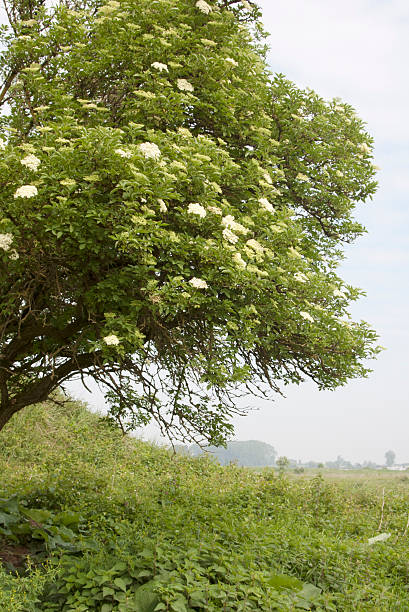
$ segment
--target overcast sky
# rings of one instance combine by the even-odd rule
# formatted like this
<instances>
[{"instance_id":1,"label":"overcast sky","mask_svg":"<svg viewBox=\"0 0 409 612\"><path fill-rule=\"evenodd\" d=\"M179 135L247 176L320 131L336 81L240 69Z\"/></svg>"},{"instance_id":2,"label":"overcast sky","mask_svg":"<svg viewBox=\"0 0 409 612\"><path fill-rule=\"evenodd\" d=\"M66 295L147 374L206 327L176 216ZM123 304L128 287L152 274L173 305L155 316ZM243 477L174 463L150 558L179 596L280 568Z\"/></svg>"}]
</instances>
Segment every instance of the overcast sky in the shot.
<instances>
[{"instance_id":1,"label":"overcast sky","mask_svg":"<svg viewBox=\"0 0 409 612\"><path fill-rule=\"evenodd\" d=\"M369 233L348 250L348 257L340 274L347 282L365 289L368 295L352 308L355 318L368 320L380 334L380 343L388 349L373 363L374 372L367 380L353 382L335 392L320 392L309 383L287 389L286 398L277 397L273 403L250 399L246 402L258 408L246 417L235 420L237 440L256 439L273 444L280 454L303 460L328 460L340 455L352 461L372 460L383 463L385 450L394 449L398 461L409 461L409 406L407 385L409 381L408 351L409 261L408 231L409 227L408 197L409 177L409 123L408 119L409 77L407 65L409 58L409 3L405 0L345 0L341 3L324 0L263 0L258 2L264 11L264 23L269 33L269 62L273 70L284 74L299 86L312 88L325 98L339 97L354 106L375 139L375 161L381 167L378 192L374 200L357 209L357 216L367 227ZM75 394L101 407L100 395L90 397L75 386ZM153 429L144 431L145 438L158 438Z\"/></svg>"}]
</instances>

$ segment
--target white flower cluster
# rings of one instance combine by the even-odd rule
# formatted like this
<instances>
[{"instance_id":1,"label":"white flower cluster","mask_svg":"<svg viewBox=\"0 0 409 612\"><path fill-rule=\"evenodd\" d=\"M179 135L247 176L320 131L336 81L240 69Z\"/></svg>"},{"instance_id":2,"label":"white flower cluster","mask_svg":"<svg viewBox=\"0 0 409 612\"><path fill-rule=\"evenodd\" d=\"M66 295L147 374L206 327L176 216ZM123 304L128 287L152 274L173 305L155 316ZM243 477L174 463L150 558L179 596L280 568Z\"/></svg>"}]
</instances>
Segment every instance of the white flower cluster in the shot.
<instances>
[{"instance_id":1,"label":"white flower cluster","mask_svg":"<svg viewBox=\"0 0 409 612\"><path fill-rule=\"evenodd\" d=\"M206 211L204 207L198 203L190 203L188 207L188 213L197 215L203 219L206 215Z\"/></svg>"},{"instance_id":2,"label":"white flower cluster","mask_svg":"<svg viewBox=\"0 0 409 612\"><path fill-rule=\"evenodd\" d=\"M244 261L240 252L235 252L233 256L233 261L236 263L237 267L242 269L246 268L246 262Z\"/></svg>"},{"instance_id":3,"label":"white flower cluster","mask_svg":"<svg viewBox=\"0 0 409 612\"><path fill-rule=\"evenodd\" d=\"M344 175L344 173L342 171L338 170L336 172L336 176L341 177L345 176Z\"/></svg>"},{"instance_id":4,"label":"white flower cluster","mask_svg":"<svg viewBox=\"0 0 409 612\"><path fill-rule=\"evenodd\" d=\"M263 171L263 177L266 182L270 185L273 183L272 179L270 175L266 170L264 173Z\"/></svg>"},{"instance_id":5,"label":"white flower cluster","mask_svg":"<svg viewBox=\"0 0 409 612\"><path fill-rule=\"evenodd\" d=\"M338 289L335 289L333 293L333 294L335 297L339 297L345 299L347 297L345 293L342 291Z\"/></svg>"},{"instance_id":6,"label":"white flower cluster","mask_svg":"<svg viewBox=\"0 0 409 612\"><path fill-rule=\"evenodd\" d=\"M120 148L116 149L115 148L115 153L120 156L124 158L128 158L132 157L132 153L130 151L126 151Z\"/></svg>"},{"instance_id":7,"label":"white flower cluster","mask_svg":"<svg viewBox=\"0 0 409 612\"><path fill-rule=\"evenodd\" d=\"M306 175L302 173L298 173L296 177L297 180L304 182L311 182L310 178Z\"/></svg>"},{"instance_id":8,"label":"white flower cluster","mask_svg":"<svg viewBox=\"0 0 409 612\"><path fill-rule=\"evenodd\" d=\"M291 258L301 258L302 256L299 252L298 250L291 246L290 246L288 250L288 253Z\"/></svg>"},{"instance_id":9,"label":"white flower cluster","mask_svg":"<svg viewBox=\"0 0 409 612\"><path fill-rule=\"evenodd\" d=\"M9 233L5 233L7 234L0 234L0 248L4 250L4 251L8 251L13 241L13 235Z\"/></svg>"},{"instance_id":10,"label":"white flower cluster","mask_svg":"<svg viewBox=\"0 0 409 612\"><path fill-rule=\"evenodd\" d=\"M116 335L112 334L103 338L104 342L109 346L115 346L119 345L120 342L118 337Z\"/></svg>"},{"instance_id":11,"label":"white flower cluster","mask_svg":"<svg viewBox=\"0 0 409 612\"><path fill-rule=\"evenodd\" d=\"M248 1L246 0L242 0L242 2L241 2L243 6L246 10L252 10L252 8Z\"/></svg>"},{"instance_id":12,"label":"white flower cluster","mask_svg":"<svg viewBox=\"0 0 409 612\"><path fill-rule=\"evenodd\" d=\"M259 254L263 254L264 252L264 248L258 241L254 239L251 239L246 242L246 245L254 251Z\"/></svg>"},{"instance_id":13,"label":"white flower cluster","mask_svg":"<svg viewBox=\"0 0 409 612\"><path fill-rule=\"evenodd\" d=\"M232 66L237 67L239 65L237 61L232 58L228 57L224 59L226 60L225 61L231 64Z\"/></svg>"},{"instance_id":14,"label":"white flower cluster","mask_svg":"<svg viewBox=\"0 0 409 612\"><path fill-rule=\"evenodd\" d=\"M161 156L161 152L158 146L154 143L148 142L144 142L139 145L139 149L142 154L147 158L157 159Z\"/></svg>"},{"instance_id":15,"label":"white flower cluster","mask_svg":"<svg viewBox=\"0 0 409 612\"><path fill-rule=\"evenodd\" d=\"M239 239L239 237L235 234L228 228L225 228L222 233L224 240L233 244L235 244Z\"/></svg>"},{"instance_id":16,"label":"white flower cluster","mask_svg":"<svg viewBox=\"0 0 409 612\"><path fill-rule=\"evenodd\" d=\"M211 213L218 215L222 215L222 210L218 207L213 206L209 206L208 208L209 212L213 212Z\"/></svg>"},{"instance_id":17,"label":"white flower cluster","mask_svg":"<svg viewBox=\"0 0 409 612\"><path fill-rule=\"evenodd\" d=\"M260 198L258 201L260 204L262 208L271 213L274 213L275 211L275 210L272 204L265 198Z\"/></svg>"},{"instance_id":18,"label":"white flower cluster","mask_svg":"<svg viewBox=\"0 0 409 612\"><path fill-rule=\"evenodd\" d=\"M211 6L208 4L203 0L198 0L195 5L201 12L205 14L209 14L212 10Z\"/></svg>"},{"instance_id":19,"label":"white flower cluster","mask_svg":"<svg viewBox=\"0 0 409 612\"><path fill-rule=\"evenodd\" d=\"M98 12L104 15L107 15L113 12L114 12L120 8L120 3L115 0L110 0L108 3L102 6L98 9Z\"/></svg>"},{"instance_id":20,"label":"white flower cluster","mask_svg":"<svg viewBox=\"0 0 409 612\"><path fill-rule=\"evenodd\" d=\"M166 64L158 62L154 62L150 65L154 68L160 71L160 72L164 71L168 72L168 67Z\"/></svg>"},{"instance_id":21,"label":"white flower cluster","mask_svg":"<svg viewBox=\"0 0 409 612\"><path fill-rule=\"evenodd\" d=\"M177 82L177 87L182 91L194 92L194 87L190 82L185 79L178 79Z\"/></svg>"},{"instance_id":22,"label":"white flower cluster","mask_svg":"<svg viewBox=\"0 0 409 612\"><path fill-rule=\"evenodd\" d=\"M160 212L165 213L168 211L167 207L165 203L162 199L158 199L159 207Z\"/></svg>"},{"instance_id":23,"label":"white flower cluster","mask_svg":"<svg viewBox=\"0 0 409 612\"><path fill-rule=\"evenodd\" d=\"M364 153L370 154L372 150L371 149L368 145L367 143L361 143L358 147L360 151L361 151Z\"/></svg>"},{"instance_id":24,"label":"white flower cluster","mask_svg":"<svg viewBox=\"0 0 409 612\"><path fill-rule=\"evenodd\" d=\"M300 315L302 318L311 322L314 322L314 319L308 312L302 311L301 310Z\"/></svg>"},{"instance_id":25,"label":"white flower cluster","mask_svg":"<svg viewBox=\"0 0 409 612\"><path fill-rule=\"evenodd\" d=\"M298 272L294 274L294 279L302 283L308 282L309 279L308 278L305 274L301 272Z\"/></svg>"},{"instance_id":26,"label":"white flower cluster","mask_svg":"<svg viewBox=\"0 0 409 612\"><path fill-rule=\"evenodd\" d=\"M224 227L229 229L235 232L243 234L247 234L250 230L234 220L234 216L230 215L228 215L222 218L222 224Z\"/></svg>"},{"instance_id":27,"label":"white flower cluster","mask_svg":"<svg viewBox=\"0 0 409 612\"><path fill-rule=\"evenodd\" d=\"M38 193L37 187L33 185L23 185L17 189L14 195L14 198L30 198L36 196Z\"/></svg>"},{"instance_id":28,"label":"white flower cluster","mask_svg":"<svg viewBox=\"0 0 409 612\"><path fill-rule=\"evenodd\" d=\"M20 161L21 164L25 166L31 170L35 172L38 168L41 163L41 160L34 155L33 154L29 154Z\"/></svg>"},{"instance_id":29,"label":"white flower cluster","mask_svg":"<svg viewBox=\"0 0 409 612\"><path fill-rule=\"evenodd\" d=\"M205 280L195 277L194 277L189 280L190 285L191 285L195 288L200 289L204 289L208 288L208 285Z\"/></svg>"}]
</instances>

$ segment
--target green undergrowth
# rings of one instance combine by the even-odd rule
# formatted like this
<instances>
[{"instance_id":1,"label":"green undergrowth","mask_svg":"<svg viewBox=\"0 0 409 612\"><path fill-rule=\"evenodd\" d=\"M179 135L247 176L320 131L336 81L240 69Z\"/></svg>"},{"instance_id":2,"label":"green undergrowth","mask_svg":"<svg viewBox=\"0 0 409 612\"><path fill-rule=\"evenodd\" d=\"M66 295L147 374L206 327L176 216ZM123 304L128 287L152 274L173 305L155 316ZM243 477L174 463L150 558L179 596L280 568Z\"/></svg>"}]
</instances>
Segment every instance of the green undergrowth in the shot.
<instances>
[{"instance_id":1,"label":"green undergrowth","mask_svg":"<svg viewBox=\"0 0 409 612\"><path fill-rule=\"evenodd\" d=\"M327 481L320 476L298 479L279 476L271 470L256 472L233 466L221 467L207 457L192 458L122 435L118 429L74 401L63 407L47 403L19 413L0 435L0 610L29 612L58 611L139 612L200 610L204 611L293 610L337 611L409 611L408 579L409 575L408 530L409 486L386 490L382 522L379 489ZM392 535L388 540L369 545L367 539L377 534L379 529Z\"/></svg>"}]
</instances>

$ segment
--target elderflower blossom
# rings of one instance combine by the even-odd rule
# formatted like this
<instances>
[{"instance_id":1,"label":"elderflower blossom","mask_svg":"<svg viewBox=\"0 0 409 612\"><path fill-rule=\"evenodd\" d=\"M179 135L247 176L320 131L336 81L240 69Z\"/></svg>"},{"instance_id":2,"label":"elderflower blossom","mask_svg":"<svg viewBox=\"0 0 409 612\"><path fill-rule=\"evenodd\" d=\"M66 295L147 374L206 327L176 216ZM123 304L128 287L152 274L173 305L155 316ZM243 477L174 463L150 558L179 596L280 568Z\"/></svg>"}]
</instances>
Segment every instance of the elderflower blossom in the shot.
<instances>
[{"instance_id":1,"label":"elderflower blossom","mask_svg":"<svg viewBox=\"0 0 409 612\"><path fill-rule=\"evenodd\" d=\"M217 43L214 41L209 39L203 38L200 39L203 44L207 46L217 46Z\"/></svg>"},{"instance_id":2,"label":"elderflower blossom","mask_svg":"<svg viewBox=\"0 0 409 612\"><path fill-rule=\"evenodd\" d=\"M345 293L342 291L338 289L335 289L333 293L334 296L336 297L345 298L347 297Z\"/></svg>"},{"instance_id":3,"label":"elderflower blossom","mask_svg":"<svg viewBox=\"0 0 409 612\"><path fill-rule=\"evenodd\" d=\"M261 205L262 208L269 212L274 213L275 211L275 210L272 204L265 198L260 198L258 201Z\"/></svg>"},{"instance_id":4,"label":"elderflower blossom","mask_svg":"<svg viewBox=\"0 0 409 612\"><path fill-rule=\"evenodd\" d=\"M28 155L20 161L20 163L28 168L33 171L36 172L41 162L41 160L35 156L31 154L29 155Z\"/></svg>"},{"instance_id":5,"label":"elderflower blossom","mask_svg":"<svg viewBox=\"0 0 409 612\"><path fill-rule=\"evenodd\" d=\"M132 153L130 151L126 151L122 149L119 148L114 151L117 155L118 155L124 158L128 158L132 157Z\"/></svg>"},{"instance_id":6,"label":"elderflower blossom","mask_svg":"<svg viewBox=\"0 0 409 612\"><path fill-rule=\"evenodd\" d=\"M301 272L298 272L294 274L294 279L302 283L308 282L309 279L308 278L305 274Z\"/></svg>"},{"instance_id":7,"label":"elderflower blossom","mask_svg":"<svg viewBox=\"0 0 409 612\"><path fill-rule=\"evenodd\" d=\"M311 182L309 177L307 175L300 173L298 173L296 177L297 180L304 182Z\"/></svg>"},{"instance_id":8,"label":"elderflower blossom","mask_svg":"<svg viewBox=\"0 0 409 612\"><path fill-rule=\"evenodd\" d=\"M194 92L194 87L190 82L185 79L178 79L177 82L177 87L182 91Z\"/></svg>"},{"instance_id":9,"label":"elderflower blossom","mask_svg":"<svg viewBox=\"0 0 409 612\"><path fill-rule=\"evenodd\" d=\"M194 277L189 280L189 284L198 289L204 289L208 288L208 285L205 280L195 277Z\"/></svg>"},{"instance_id":10,"label":"elderflower blossom","mask_svg":"<svg viewBox=\"0 0 409 612\"><path fill-rule=\"evenodd\" d=\"M228 57L224 59L226 60L225 61L231 64L232 66L237 67L239 65L237 61L232 58Z\"/></svg>"},{"instance_id":11,"label":"elderflower blossom","mask_svg":"<svg viewBox=\"0 0 409 612\"><path fill-rule=\"evenodd\" d=\"M264 248L258 241L254 239L251 239L246 242L247 246L254 250L255 252L259 254L263 254L264 250Z\"/></svg>"},{"instance_id":12,"label":"elderflower blossom","mask_svg":"<svg viewBox=\"0 0 409 612\"><path fill-rule=\"evenodd\" d=\"M242 0L241 4L242 4L245 9L250 11L251 9L252 11L252 8L248 1L246 0Z\"/></svg>"},{"instance_id":13,"label":"elderflower blossom","mask_svg":"<svg viewBox=\"0 0 409 612\"><path fill-rule=\"evenodd\" d=\"M336 176L340 177L344 177L344 173L342 171L338 170L336 172Z\"/></svg>"},{"instance_id":14,"label":"elderflower blossom","mask_svg":"<svg viewBox=\"0 0 409 612\"><path fill-rule=\"evenodd\" d=\"M213 206L209 206L208 208L209 212L213 212L211 213L218 215L222 215L222 211L221 208Z\"/></svg>"},{"instance_id":15,"label":"elderflower blossom","mask_svg":"<svg viewBox=\"0 0 409 612\"><path fill-rule=\"evenodd\" d=\"M206 215L206 211L204 207L198 203L190 203L188 207L188 213L197 215L203 219Z\"/></svg>"},{"instance_id":16,"label":"elderflower blossom","mask_svg":"<svg viewBox=\"0 0 409 612\"><path fill-rule=\"evenodd\" d=\"M371 149L368 145L367 143L361 143L358 147L358 149L364 153L370 154L371 153Z\"/></svg>"},{"instance_id":17,"label":"elderflower blossom","mask_svg":"<svg viewBox=\"0 0 409 612\"><path fill-rule=\"evenodd\" d=\"M242 269L246 268L246 262L244 261L240 252L235 252L233 256L233 261L236 263L237 267Z\"/></svg>"},{"instance_id":18,"label":"elderflower blossom","mask_svg":"<svg viewBox=\"0 0 409 612\"><path fill-rule=\"evenodd\" d=\"M4 250L4 251L8 251L13 241L13 236L10 232L5 234L0 234L0 248Z\"/></svg>"},{"instance_id":19,"label":"elderflower blossom","mask_svg":"<svg viewBox=\"0 0 409 612\"><path fill-rule=\"evenodd\" d=\"M235 234L228 228L225 228L222 233L223 239L232 244L235 244L239 239L239 237Z\"/></svg>"},{"instance_id":20,"label":"elderflower blossom","mask_svg":"<svg viewBox=\"0 0 409 612\"><path fill-rule=\"evenodd\" d=\"M302 311L301 310L300 315L302 318L311 322L314 322L314 319L308 312Z\"/></svg>"},{"instance_id":21,"label":"elderflower blossom","mask_svg":"<svg viewBox=\"0 0 409 612\"><path fill-rule=\"evenodd\" d=\"M75 180L68 178L61 180L60 183L62 186L73 187L77 184Z\"/></svg>"},{"instance_id":22,"label":"elderflower blossom","mask_svg":"<svg viewBox=\"0 0 409 612\"><path fill-rule=\"evenodd\" d=\"M38 193L37 187L33 185L23 185L17 189L14 195L15 199L20 197L23 198L30 198L36 196Z\"/></svg>"},{"instance_id":23,"label":"elderflower blossom","mask_svg":"<svg viewBox=\"0 0 409 612\"><path fill-rule=\"evenodd\" d=\"M288 250L289 256L293 258L301 258L302 256L299 252L299 251L294 248L295 247L290 246Z\"/></svg>"},{"instance_id":24,"label":"elderflower blossom","mask_svg":"<svg viewBox=\"0 0 409 612\"><path fill-rule=\"evenodd\" d=\"M160 71L160 72L164 71L168 72L168 67L166 64L158 62L154 62L150 65L154 68Z\"/></svg>"},{"instance_id":25,"label":"elderflower blossom","mask_svg":"<svg viewBox=\"0 0 409 612\"><path fill-rule=\"evenodd\" d=\"M203 0L198 0L195 5L201 12L205 14L209 14L212 10L212 8Z\"/></svg>"},{"instance_id":26,"label":"elderflower blossom","mask_svg":"<svg viewBox=\"0 0 409 612\"><path fill-rule=\"evenodd\" d=\"M165 213L168 211L167 207L165 203L162 199L158 199L159 207L160 212Z\"/></svg>"},{"instance_id":27,"label":"elderflower blossom","mask_svg":"<svg viewBox=\"0 0 409 612\"><path fill-rule=\"evenodd\" d=\"M145 142L138 145L140 146L138 147L140 151L144 156L146 158L151 158L157 160L161 156L161 152L158 146L154 143L149 142Z\"/></svg>"},{"instance_id":28,"label":"elderflower blossom","mask_svg":"<svg viewBox=\"0 0 409 612\"><path fill-rule=\"evenodd\" d=\"M246 234L249 232L249 229L240 224L235 221L233 216L232 215L228 215L222 218L222 224L224 227L237 232L237 233Z\"/></svg>"},{"instance_id":29,"label":"elderflower blossom","mask_svg":"<svg viewBox=\"0 0 409 612\"><path fill-rule=\"evenodd\" d=\"M120 7L120 3L115 0L110 0L108 3L102 6L98 9L98 12L106 15L115 11L119 9Z\"/></svg>"},{"instance_id":30,"label":"elderflower blossom","mask_svg":"<svg viewBox=\"0 0 409 612\"><path fill-rule=\"evenodd\" d=\"M115 346L119 345L120 342L118 337L116 335L112 334L111 335L105 336L103 339L105 343L109 346Z\"/></svg>"},{"instance_id":31,"label":"elderflower blossom","mask_svg":"<svg viewBox=\"0 0 409 612\"><path fill-rule=\"evenodd\" d=\"M272 179L270 175L266 170L263 174L263 177L266 182L270 185L273 183Z\"/></svg>"}]
</instances>

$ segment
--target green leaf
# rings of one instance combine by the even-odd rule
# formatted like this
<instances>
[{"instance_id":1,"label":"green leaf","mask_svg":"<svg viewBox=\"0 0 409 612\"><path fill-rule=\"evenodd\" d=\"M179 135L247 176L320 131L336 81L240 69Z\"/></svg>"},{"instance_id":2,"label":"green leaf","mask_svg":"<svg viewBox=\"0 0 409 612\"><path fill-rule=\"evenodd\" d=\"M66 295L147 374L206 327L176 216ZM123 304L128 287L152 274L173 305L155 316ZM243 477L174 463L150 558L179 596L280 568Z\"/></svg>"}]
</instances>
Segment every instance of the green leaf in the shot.
<instances>
[{"instance_id":1,"label":"green leaf","mask_svg":"<svg viewBox=\"0 0 409 612\"><path fill-rule=\"evenodd\" d=\"M273 575L267 580L267 584L273 588L277 590L281 590L285 589L299 591L303 588L303 583L295 577L284 575Z\"/></svg>"},{"instance_id":2,"label":"green leaf","mask_svg":"<svg viewBox=\"0 0 409 612\"><path fill-rule=\"evenodd\" d=\"M154 592L153 587L157 584L153 581L151 581L138 588L135 592L134 598L134 602L136 606L135 612L154 612L155 608L159 604L159 600L158 595Z\"/></svg>"}]
</instances>

